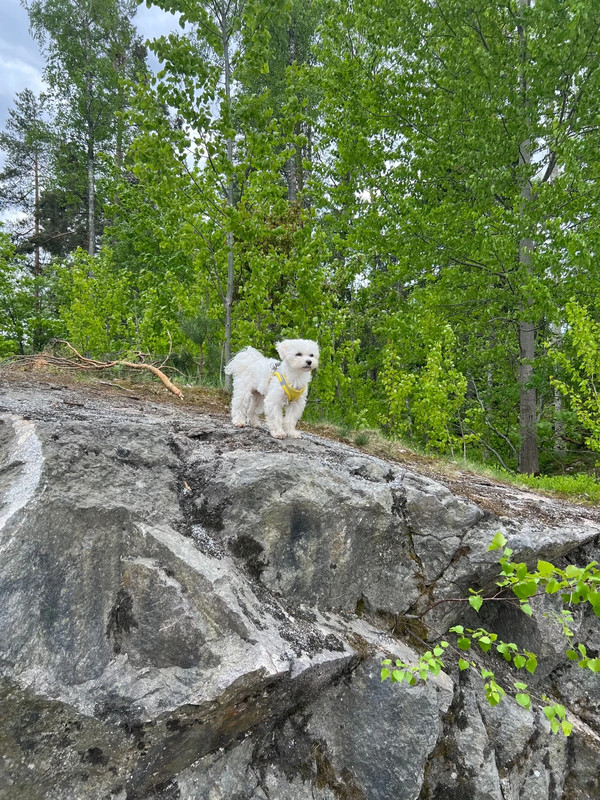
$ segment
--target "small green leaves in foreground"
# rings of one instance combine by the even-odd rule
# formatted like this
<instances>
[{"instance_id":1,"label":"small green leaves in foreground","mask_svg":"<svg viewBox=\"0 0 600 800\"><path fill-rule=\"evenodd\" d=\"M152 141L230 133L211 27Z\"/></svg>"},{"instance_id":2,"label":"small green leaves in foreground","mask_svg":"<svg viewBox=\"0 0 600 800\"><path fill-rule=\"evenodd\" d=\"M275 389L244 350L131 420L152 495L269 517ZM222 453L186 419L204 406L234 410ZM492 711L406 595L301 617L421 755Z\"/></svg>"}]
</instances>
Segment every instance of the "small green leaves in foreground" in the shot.
<instances>
[{"instance_id":1,"label":"small green leaves in foreground","mask_svg":"<svg viewBox=\"0 0 600 800\"><path fill-rule=\"evenodd\" d=\"M395 669L392 663L392 659L382 660L381 681L391 678L392 683L400 683L405 680L411 686L416 685L421 680L425 682L430 675L437 676L445 666L440 657L443 655L445 649L449 646L449 642L443 641L440 644L435 646L432 651L428 651L422 655L416 665L410 665L399 660L395 660Z\"/></svg>"},{"instance_id":2,"label":"small green leaves in foreground","mask_svg":"<svg viewBox=\"0 0 600 800\"><path fill-rule=\"evenodd\" d=\"M538 560L536 570L530 570L525 562L517 563L512 561L513 550L506 546L508 540L498 531L489 547L490 551L503 550L499 562L501 571L497 583L501 590L507 589L516 597L523 612L532 617L534 611L527 600L543 592L550 594L560 593L564 604L569 606L589 602L596 616L600 617L600 572L595 561L584 567L569 565L564 570L545 560ZM493 706L498 705L507 692L498 682L492 669L480 666L475 660L468 660L467 653L474 652L486 654L493 650L516 669L534 674L538 664L536 655L512 642L500 641L496 634L480 627L475 629L457 625L449 629L456 637L456 644L451 649L459 653L457 664L461 672L473 668L478 670L484 682L484 690L487 701ZM391 678L392 682L406 681L411 686L427 679L429 675L438 675L444 666L441 657L449 646L448 642L444 641L423 655L414 667L398 660L393 667L391 658L382 662L381 681ZM574 641L572 611L564 607L555 617L561 627L568 644L565 658L595 673L600 673L600 658L589 656L585 645ZM543 695L540 704L549 723L552 732L569 736L573 726L566 718L565 707ZM484 598L480 592L469 589L468 604L478 613L486 600L514 602L514 598L502 591L491 598ZM517 704L528 711L532 709L532 699L526 683L515 680L511 692Z\"/></svg>"},{"instance_id":3,"label":"small green leaves in foreground","mask_svg":"<svg viewBox=\"0 0 600 800\"><path fill-rule=\"evenodd\" d=\"M549 595L560 592L563 603L569 606L589 602L596 616L600 617L600 571L597 567L599 563L594 561L584 567L569 564L564 570L545 560L537 560L537 570L531 572L525 563L516 563L511 560L513 551L506 546L507 539L498 531L487 549L491 551L503 548L503 554L499 561L501 568L501 580L497 581L497 585L502 588L507 587L518 599L522 611L532 617L533 611L527 600L542 591ZM569 660L578 662L579 667L600 673L600 659L587 657L586 647L582 644L575 644L573 640L574 635L571 629L572 615L569 609L564 609L556 617L561 625L568 644L566 655ZM473 602L473 597L469 597L470 605L478 610Z\"/></svg>"},{"instance_id":4,"label":"small green leaves in foreground","mask_svg":"<svg viewBox=\"0 0 600 800\"><path fill-rule=\"evenodd\" d=\"M497 705L506 693L502 687L496 682L494 674L491 670L483 669L481 671L482 678L487 679L487 681L484 685L485 696L491 706Z\"/></svg>"},{"instance_id":5,"label":"small green leaves in foreground","mask_svg":"<svg viewBox=\"0 0 600 800\"><path fill-rule=\"evenodd\" d=\"M543 709L544 714L550 723L551 730L554 733L562 732L565 736L569 736L572 730L572 724L566 720L566 709L560 704L556 703L552 703L548 697L545 696L542 698L550 704L546 706Z\"/></svg>"},{"instance_id":6,"label":"small green leaves in foreground","mask_svg":"<svg viewBox=\"0 0 600 800\"><path fill-rule=\"evenodd\" d=\"M458 625L450 628L450 632L457 634L457 647L463 651L469 650L474 642L486 654L493 648L508 662L512 662L517 669L524 668L533 675L537 666L537 658L535 654L526 650L520 651L515 643L508 643L498 640L497 634L489 632L482 628L472 629Z\"/></svg>"}]
</instances>

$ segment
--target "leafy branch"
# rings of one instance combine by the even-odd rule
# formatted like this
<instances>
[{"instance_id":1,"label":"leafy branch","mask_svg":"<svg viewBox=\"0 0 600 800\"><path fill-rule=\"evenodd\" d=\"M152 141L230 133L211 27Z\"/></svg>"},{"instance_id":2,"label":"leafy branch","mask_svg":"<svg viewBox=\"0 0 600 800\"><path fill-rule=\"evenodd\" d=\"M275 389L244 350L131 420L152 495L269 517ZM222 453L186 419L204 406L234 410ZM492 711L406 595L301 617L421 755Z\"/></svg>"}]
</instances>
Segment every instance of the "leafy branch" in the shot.
<instances>
[{"instance_id":1,"label":"leafy branch","mask_svg":"<svg viewBox=\"0 0 600 800\"><path fill-rule=\"evenodd\" d=\"M534 612L529 601L535 597L560 593L563 603L567 606L589 602L596 616L600 617L600 572L595 561L583 567L568 565L564 570L547 561L538 560L536 570L530 570L525 562L515 563L512 559L513 552L502 533L497 532L487 550L493 551L503 549L499 560L500 576L496 583L501 591L491 597L484 597L481 592L469 588L470 596L466 598L450 598L439 601L428 608L425 614L440 603L456 601L467 602L478 613L485 602L500 601L516 604L527 616L533 616ZM439 674L445 666L442 656L449 651L456 652L459 671L477 667L484 682L485 697L491 706L497 705L507 693L490 669L465 658L467 652L477 647L484 655L493 650L517 670L524 669L531 674L535 673L538 663L535 653L520 648L513 642L503 642L496 634L481 627L474 629L455 624L449 631L457 636L455 646L444 640L421 656L415 666L399 660L386 659L382 661L381 681L389 679L394 683L406 682L411 686ZM533 699L540 704L553 733L562 732L566 737L572 732L572 723L567 720L565 707L546 696L534 697L524 681L514 681L510 691L518 705L530 711ZM600 672L600 658L589 656L585 644L575 641L572 612L568 606L555 614L567 642L566 659L595 673Z\"/></svg>"}]
</instances>

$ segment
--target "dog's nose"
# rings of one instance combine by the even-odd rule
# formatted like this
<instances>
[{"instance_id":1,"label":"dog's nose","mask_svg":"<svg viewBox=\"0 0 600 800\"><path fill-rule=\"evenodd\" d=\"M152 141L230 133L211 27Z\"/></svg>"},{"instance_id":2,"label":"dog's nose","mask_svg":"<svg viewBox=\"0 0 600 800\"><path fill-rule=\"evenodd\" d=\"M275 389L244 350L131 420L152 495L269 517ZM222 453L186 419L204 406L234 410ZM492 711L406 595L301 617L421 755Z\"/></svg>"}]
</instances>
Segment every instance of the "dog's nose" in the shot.
<instances>
[{"instance_id":1,"label":"dog's nose","mask_svg":"<svg viewBox=\"0 0 600 800\"><path fill-rule=\"evenodd\" d=\"M306 364L310 366L312 364L312 360L308 359L306 359Z\"/></svg>"}]
</instances>

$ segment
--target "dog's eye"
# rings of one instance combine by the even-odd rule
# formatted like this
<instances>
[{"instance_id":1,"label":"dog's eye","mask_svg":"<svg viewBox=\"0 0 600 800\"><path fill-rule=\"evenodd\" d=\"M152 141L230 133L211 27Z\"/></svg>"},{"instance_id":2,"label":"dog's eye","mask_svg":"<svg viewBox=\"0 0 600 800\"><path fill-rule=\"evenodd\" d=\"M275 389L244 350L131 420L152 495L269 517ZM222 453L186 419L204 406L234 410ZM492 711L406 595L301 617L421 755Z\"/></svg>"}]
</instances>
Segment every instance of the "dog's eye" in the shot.
<instances>
[{"instance_id":1,"label":"dog's eye","mask_svg":"<svg viewBox=\"0 0 600 800\"><path fill-rule=\"evenodd\" d=\"M309 357L313 358L315 356L311 353Z\"/></svg>"},{"instance_id":2,"label":"dog's eye","mask_svg":"<svg viewBox=\"0 0 600 800\"><path fill-rule=\"evenodd\" d=\"M296 355L297 357L301 357L302 355L301 353L297 353Z\"/></svg>"}]
</instances>

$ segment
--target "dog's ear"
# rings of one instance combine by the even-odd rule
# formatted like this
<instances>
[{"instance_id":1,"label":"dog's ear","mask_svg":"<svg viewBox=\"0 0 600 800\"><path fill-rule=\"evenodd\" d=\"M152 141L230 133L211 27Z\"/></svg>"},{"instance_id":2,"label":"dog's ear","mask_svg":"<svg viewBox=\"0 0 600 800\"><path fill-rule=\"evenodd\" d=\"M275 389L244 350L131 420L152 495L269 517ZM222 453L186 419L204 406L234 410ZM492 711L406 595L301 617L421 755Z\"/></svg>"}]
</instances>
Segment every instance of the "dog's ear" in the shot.
<instances>
[{"instance_id":1,"label":"dog's ear","mask_svg":"<svg viewBox=\"0 0 600 800\"><path fill-rule=\"evenodd\" d=\"M284 360L289 353L290 349L290 340L284 340L284 341L276 343L276 349L281 359Z\"/></svg>"}]
</instances>

